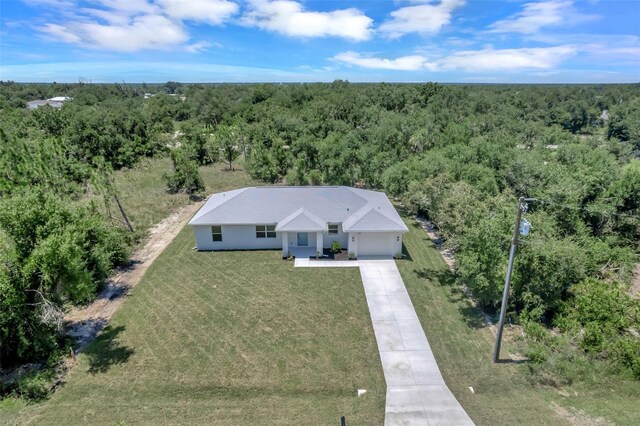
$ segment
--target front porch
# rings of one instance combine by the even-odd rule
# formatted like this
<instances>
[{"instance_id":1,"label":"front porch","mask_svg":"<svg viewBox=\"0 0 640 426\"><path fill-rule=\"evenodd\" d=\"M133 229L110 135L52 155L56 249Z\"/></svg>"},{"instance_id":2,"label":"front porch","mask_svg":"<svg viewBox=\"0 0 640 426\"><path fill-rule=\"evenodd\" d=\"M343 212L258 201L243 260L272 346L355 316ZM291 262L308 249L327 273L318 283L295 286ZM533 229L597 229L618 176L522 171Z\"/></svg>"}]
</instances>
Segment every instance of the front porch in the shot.
<instances>
[{"instance_id":1,"label":"front porch","mask_svg":"<svg viewBox=\"0 0 640 426\"><path fill-rule=\"evenodd\" d=\"M291 246L288 251L289 252L287 253L296 258L303 258L307 259L312 257L315 258L316 254L316 248L304 247L297 247Z\"/></svg>"},{"instance_id":2,"label":"front porch","mask_svg":"<svg viewBox=\"0 0 640 426\"><path fill-rule=\"evenodd\" d=\"M315 258L317 253L323 253L323 231L298 230L294 231L282 232L282 255L284 259L290 256L298 258L308 258L313 257Z\"/></svg>"}]
</instances>

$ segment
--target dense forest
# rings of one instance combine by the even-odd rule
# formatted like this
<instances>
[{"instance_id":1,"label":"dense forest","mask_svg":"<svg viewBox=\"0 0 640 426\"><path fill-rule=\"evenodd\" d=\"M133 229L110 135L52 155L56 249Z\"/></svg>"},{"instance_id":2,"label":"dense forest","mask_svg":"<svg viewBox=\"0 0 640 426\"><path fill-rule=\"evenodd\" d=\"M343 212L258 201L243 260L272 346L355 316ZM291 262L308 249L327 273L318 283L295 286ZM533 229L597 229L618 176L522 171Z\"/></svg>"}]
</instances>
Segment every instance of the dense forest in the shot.
<instances>
[{"instance_id":1,"label":"dense forest","mask_svg":"<svg viewBox=\"0 0 640 426\"><path fill-rule=\"evenodd\" d=\"M205 192L197 166L221 162L231 169L240 157L252 177L266 182L296 185L348 185L385 190L407 214L425 216L435 224L456 257L456 280L491 317L500 304L517 199L520 195L532 198L525 216L534 228L518 247L509 309L510 321L524 327L532 378L560 383L579 379L574 372L597 361L607 373L640 377L640 304L630 288L640 249L640 85L501 85L359 84L337 81L330 84L189 85L172 82L163 85L21 84L0 81L0 368L55 357L67 344L61 334L62 307L91 300L113 268L125 263L132 243L141 236L127 220L126 206L115 212L105 207L120 196L112 185L114 171L135 166L144 157L170 155L176 170L165 181L168 192ZM25 102L56 96L72 96L60 109L46 106L29 111ZM97 195L106 202L81 203L88 194Z\"/></svg>"}]
</instances>

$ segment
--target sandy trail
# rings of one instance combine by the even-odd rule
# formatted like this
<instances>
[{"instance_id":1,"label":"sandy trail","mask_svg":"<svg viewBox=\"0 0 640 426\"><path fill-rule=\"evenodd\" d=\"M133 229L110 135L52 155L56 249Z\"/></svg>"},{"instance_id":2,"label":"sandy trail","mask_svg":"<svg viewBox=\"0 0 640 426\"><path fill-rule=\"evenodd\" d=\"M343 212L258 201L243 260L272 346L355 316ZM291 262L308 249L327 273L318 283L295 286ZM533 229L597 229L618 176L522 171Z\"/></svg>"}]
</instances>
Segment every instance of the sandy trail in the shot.
<instances>
[{"instance_id":1,"label":"sandy trail","mask_svg":"<svg viewBox=\"0 0 640 426\"><path fill-rule=\"evenodd\" d=\"M630 291L631 296L635 298L640 298L640 264L639 262L636 266L633 276Z\"/></svg>"},{"instance_id":2,"label":"sandy trail","mask_svg":"<svg viewBox=\"0 0 640 426\"><path fill-rule=\"evenodd\" d=\"M440 235L437 230L435 226L431 221L426 219L423 217L416 217L417 222L418 222L434 244L439 252L443 258L449 269L453 272L455 271L455 257L453 251L449 249L444 248L444 239Z\"/></svg>"},{"instance_id":3,"label":"sandy trail","mask_svg":"<svg viewBox=\"0 0 640 426\"><path fill-rule=\"evenodd\" d=\"M108 281L104 289L90 305L80 308L73 308L64 318L66 326L67 334L75 338L77 343L76 350L80 350L95 338L100 331L105 327L114 314L120 307L129 291L138 284L148 268L154 261L173 240L188 221L203 203L199 202L181 208L160 222L151 229L145 244L132 257L130 266L115 273Z\"/></svg>"}]
</instances>

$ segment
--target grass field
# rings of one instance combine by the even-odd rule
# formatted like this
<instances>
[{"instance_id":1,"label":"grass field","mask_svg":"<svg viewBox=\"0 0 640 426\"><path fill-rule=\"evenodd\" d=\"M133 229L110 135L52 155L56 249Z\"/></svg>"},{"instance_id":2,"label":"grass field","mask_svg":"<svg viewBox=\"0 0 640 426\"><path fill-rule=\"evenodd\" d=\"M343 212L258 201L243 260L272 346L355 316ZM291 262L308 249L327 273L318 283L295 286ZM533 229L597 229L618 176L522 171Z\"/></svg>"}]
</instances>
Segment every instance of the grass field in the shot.
<instances>
[{"instance_id":1,"label":"grass field","mask_svg":"<svg viewBox=\"0 0 640 426\"><path fill-rule=\"evenodd\" d=\"M384 413L384 381L358 272L352 269L293 269L291 263L281 261L277 251L255 252L199 253L192 251L193 239L189 229L183 231L149 270L102 337L89 348L66 378L66 384L46 402L33 404L10 398L0 401L0 423L65 424L92 423L99 424L213 423L236 424L339 424L339 415L347 415L348 424L381 424ZM529 384L526 364L494 364L490 361L494 335L483 323L481 315L454 285L442 259L422 230L408 219L409 233L403 239L410 258L397 263L447 383L477 425L601 424L640 425L640 385L611 376L607 382L582 384L560 389ZM125 204L137 226L149 227L189 201L187 195L166 195L162 174L172 168L169 159L155 159L132 170L118 173L118 184ZM228 172L218 165L200 169L210 192L256 184L241 171ZM368 388L365 398L355 398L356 388ZM503 354L511 347L505 344Z\"/></svg>"},{"instance_id":2,"label":"grass field","mask_svg":"<svg viewBox=\"0 0 640 426\"><path fill-rule=\"evenodd\" d=\"M529 375L526 364L502 363L493 365L491 357L495 335L483 322L481 313L477 310L452 282L451 276L442 259L426 235L415 222L407 220L411 232L404 237L404 243L411 260L397 261L402 276L447 384L477 425L534 425L571 424L582 425L603 424L640 425L640 387L636 381L610 377L608 382L585 384L559 389L532 385L528 380ZM503 359L511 346L503 345ZM475 394L468 388L473 387Z\"/></svg>"},{"instance_id":3,"label":"grass field","mask_svg":"<svg viewBox=\"0 0 640 426\"><path fill-rule=\"evenodd\" d=\"M193 234L186 228L152 266L100 338L91 345L66 378L66 383L46 402L12 410L16 423L53 424L163 424L339 424L341 415L345 415L351 424L381 424L384 414L385 384L364 294L357 269L294 269L293 264L282 260L278 251L203 253L193 251ZM369 390L365 396L358 398L355 393L360 387Z\"/></svg>"},{"instance_id":4,"label":"grass field","mask_svg":"<svg viewBox=\"0 0 640 426\"><path fill-rule=\"evenodd\" d=\"M116 187L121 195L121 201L136 230L143 232L166 217L177 208L186 205L190 202L189 196L185 194L169 194L166 190L166 183L162 174L172 172L172 164L169 157L162 158L144 159L134 169L123 170L116 173ZM259 183L251 179L243 170L243 165L241 161L236 167L236 171L228 171L223 163L200 167L200 172L206 187L205 193L208 194L242 187L259 185ZM115 216L118 211L115 202L111 209Z\"/></svg>"}]
</instances>

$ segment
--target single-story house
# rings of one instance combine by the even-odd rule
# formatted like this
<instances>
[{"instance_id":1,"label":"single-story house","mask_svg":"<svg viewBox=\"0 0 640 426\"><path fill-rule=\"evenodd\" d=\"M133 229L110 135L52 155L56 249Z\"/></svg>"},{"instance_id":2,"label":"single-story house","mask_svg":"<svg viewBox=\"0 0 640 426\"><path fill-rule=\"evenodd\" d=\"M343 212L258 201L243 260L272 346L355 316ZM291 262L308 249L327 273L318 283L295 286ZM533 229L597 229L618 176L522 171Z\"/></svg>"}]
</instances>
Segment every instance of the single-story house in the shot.
<instances>
[{"instance_id":1,"label":"single-story house","mask_svg":"<svg viewBox=\"0 0 640 426\"><path fill-rule=\"evenodd\" d=\"M46 100L35 100L27 102L27 108L33 110L45 105L48 105L54 108L58 108L62 107L63 103L70 100L74 98L63 96L56 97L50 98Z\"/></svg>"},{"instance_id":2,"label":"single-story house","mask_svg":"<svg viewBox=\"0 0 640 426\"><path fill-rule=\"evenodd\" d=\"M54 108L58 108L62 107L63 103L62 102L46 100L35 100L27 102L27 109L33 110L45 105L48 105Z\"/></svg>"},{"instance_id":3,"label":"single-story house","mask_svg":"<svg viewBox=\"0 0 640 426\"><path fill-rule=\"evenodd\" d=\"M402 252L402 236L408 229L386 195L380 192L341 186L306 186L302 187L282 186L266 186L245 188L212 195L188 223L194 228L197 250L208 250L282 249L282 257L295 256L312 256L331 246L335 240L353 256L394 256Z\"/></svg>"}]
</instances>

